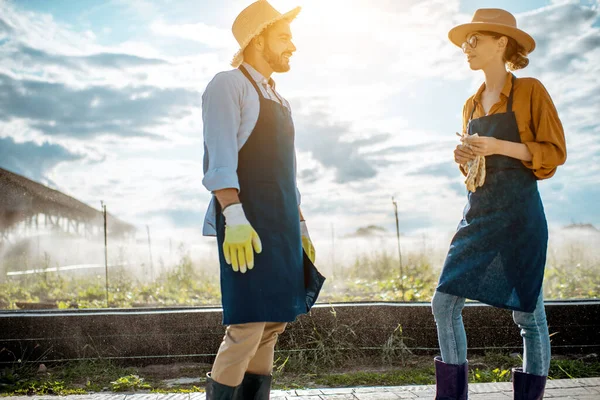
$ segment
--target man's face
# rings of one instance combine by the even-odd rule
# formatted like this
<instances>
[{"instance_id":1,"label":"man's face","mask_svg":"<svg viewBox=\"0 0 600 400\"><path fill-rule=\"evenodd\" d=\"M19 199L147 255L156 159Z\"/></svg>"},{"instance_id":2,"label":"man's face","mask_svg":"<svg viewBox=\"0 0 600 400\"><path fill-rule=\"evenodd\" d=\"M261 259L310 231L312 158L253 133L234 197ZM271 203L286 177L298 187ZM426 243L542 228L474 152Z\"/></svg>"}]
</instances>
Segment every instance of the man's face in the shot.
<instances>
[{"instance_id":1,"label":"man's face","mask_svg":"<svg viewBox=\"0 0 600 400\"><path fill-rule=\"evenodd\" d=\"M269 27L263 34L265 42L264 41L263 56L274 72L286 72L290 70L289 60L296 48L292 42L292 36L289 21L281 20Z\"/></svg>"}]
</instances>

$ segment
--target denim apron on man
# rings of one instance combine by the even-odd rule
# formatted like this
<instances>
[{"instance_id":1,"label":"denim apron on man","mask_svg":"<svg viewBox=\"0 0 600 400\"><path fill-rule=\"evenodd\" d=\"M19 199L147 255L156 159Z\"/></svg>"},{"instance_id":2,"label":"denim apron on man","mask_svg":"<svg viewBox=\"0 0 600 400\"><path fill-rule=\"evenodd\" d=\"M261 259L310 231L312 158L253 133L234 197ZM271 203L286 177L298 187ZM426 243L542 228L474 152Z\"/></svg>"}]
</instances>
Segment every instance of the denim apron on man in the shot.
<instances>
[{"instance_id":1,"label":"denim apron on man","mask_svg":"<svg viewBox=\"0 0 600 400\"><path fill-rule=\"evenodd\" d=\"M244 274L235 272L225 259L222 249L225 235L225 219L217 203L217 236L219 252L223 316L223 325L241 324L255 322L293 322L298 315L308 312L315 302L323 283L324 279L303 252L301 239L300 222L296 191L294 159L294 147L295 131L290 111L278 102L265 98L245 67L241 65L240 69L259 94L260 110L258 120L250 136L239 152L237 173L240 186L239 197L248 220L260 237L263 251L255 256L255 267Z\"/></svg>"}]
</instances>

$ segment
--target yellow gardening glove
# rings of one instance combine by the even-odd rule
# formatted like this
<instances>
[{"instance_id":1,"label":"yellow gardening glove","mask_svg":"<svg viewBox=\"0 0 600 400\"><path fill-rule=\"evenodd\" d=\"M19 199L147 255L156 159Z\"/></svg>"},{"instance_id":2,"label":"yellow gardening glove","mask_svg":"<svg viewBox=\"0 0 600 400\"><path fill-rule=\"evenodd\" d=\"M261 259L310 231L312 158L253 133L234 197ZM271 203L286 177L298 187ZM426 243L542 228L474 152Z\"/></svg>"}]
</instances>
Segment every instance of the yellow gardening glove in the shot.
<instances>
[{"instance_id":1,"label":"yellow gardening glove","mask_svg":"<svg viewBox=\"0 0 600 400\"><path fill-rule=\"evenodd\" d=\"M302 246L304 250L308 256L311 262L314 264L316 257L316 251L313 245L308 232L307 226L305 221L300 221L301 230Z\"/></svg>"},{"instance_id":2,"label":"yellow gardening glove","mask_svg":"<svg viewBox=\"0 0 600 400\"><path fill-rule=\"evenodd\" d=\"M231 265L234 271L243 273L254 268L254 252L261 253L262 249L262 245L259 237L246 218L241 204L233 204L222 210L226 220L225 237L223 247L224 254L227 264Z\"/></svg>"}]
</instances>

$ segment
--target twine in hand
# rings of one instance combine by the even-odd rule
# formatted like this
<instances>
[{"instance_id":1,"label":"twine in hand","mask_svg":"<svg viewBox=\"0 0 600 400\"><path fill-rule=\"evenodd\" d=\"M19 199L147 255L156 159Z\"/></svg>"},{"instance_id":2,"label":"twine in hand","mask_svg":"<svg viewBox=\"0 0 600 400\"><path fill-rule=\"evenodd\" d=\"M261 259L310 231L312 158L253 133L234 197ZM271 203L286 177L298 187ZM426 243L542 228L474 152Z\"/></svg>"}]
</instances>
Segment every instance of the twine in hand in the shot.
<instances>
[{"instance_id":1,"label":"twine in hand","mask_svg":"<svg viewBox=\"0 0 600 400\"><path fill-rule=\"evenodd\" d=\"M476 158L472 160L467 162L463 167L468 173L465 182L467 189L471 192L475 192L478 187L482 187L485 181L486 173L485 160L485 156L476 156ZM467 132L462 135L457 132L457 135L462 138L468 136ZM470 148L471 147L468 143L464 145ZM472 136L478 137L477 132Z\"/></svg>"}]
</instances>

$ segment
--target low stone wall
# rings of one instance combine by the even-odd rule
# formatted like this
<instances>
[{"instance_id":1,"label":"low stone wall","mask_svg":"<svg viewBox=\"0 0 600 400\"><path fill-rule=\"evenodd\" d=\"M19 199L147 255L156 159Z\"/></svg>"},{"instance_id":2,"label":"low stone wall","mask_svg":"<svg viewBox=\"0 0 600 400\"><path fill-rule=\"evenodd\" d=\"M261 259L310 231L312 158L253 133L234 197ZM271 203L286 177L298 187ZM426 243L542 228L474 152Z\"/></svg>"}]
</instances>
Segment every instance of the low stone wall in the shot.
<instances>
[{"instance_id":1,"label":"low stone wall","mask_svg":"<svg viewBox=\"0 0 600 400\"><path fill-rule=\"evenodd\" d=\"M221 341L224 330L221 324L222 311L218 308L172 308L168 309L56 310L24 311L0 311L0 363L5 364L18 360L34 361L42 357L47 361L103 357L119 359L137 363L178 360L211 361ZM280 339L278 350L285 350L314 347L315 340L331 345L377 351L393 336L396 344L402 343L414 352L436 353L437 349L437 337L435 323L428 303L343 303L330 305L317 305L310 315L303 316L289 326ZM600 351L600 301L578 301L556 302L546 302L546 310L552 338L553 354L582 354ZM495 349L518 350L522 347L521 337L509 311L474 303L467 303L463 315L471 351ZM402 335L397 329L402 326Z\"/></svg>"}]
</instances>

